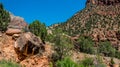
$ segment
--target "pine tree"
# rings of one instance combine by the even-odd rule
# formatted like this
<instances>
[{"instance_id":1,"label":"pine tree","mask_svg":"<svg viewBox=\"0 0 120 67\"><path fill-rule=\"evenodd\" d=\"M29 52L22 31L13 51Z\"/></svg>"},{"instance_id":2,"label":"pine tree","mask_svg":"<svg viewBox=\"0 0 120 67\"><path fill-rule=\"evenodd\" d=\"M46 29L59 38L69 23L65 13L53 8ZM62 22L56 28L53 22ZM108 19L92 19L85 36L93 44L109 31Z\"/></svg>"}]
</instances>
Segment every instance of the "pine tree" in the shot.
<instances>
[{"instance_id":1,"label":"pine tree","mask_svg":"<svg viewBox=\"0 0 120 67\"><path fill-rule=\"evenodd\" d=\"M10 17L9 12L6 11L3 6L1 2L0 4L0 30L1 32L5 32L7 29L8 24L10 21Z\"/></svg>"}]
</instances>

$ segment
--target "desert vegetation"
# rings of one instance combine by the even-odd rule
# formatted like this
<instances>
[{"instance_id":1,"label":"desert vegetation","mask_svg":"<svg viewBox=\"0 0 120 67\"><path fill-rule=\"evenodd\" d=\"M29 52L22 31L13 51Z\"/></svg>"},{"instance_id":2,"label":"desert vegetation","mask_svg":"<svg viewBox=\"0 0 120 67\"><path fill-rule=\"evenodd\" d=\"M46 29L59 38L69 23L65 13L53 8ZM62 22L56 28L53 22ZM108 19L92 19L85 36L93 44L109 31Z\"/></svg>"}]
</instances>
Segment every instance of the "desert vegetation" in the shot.
<instances>
[{"instance_id":1,"label":"desert vegetation","mask_svg":"<svg viewBox=\"0 0 120 67\"><path fill-rule=\"evenodd\" d=\"M1 45L2 43L2 46L6 46L9 47L12 43L12 47L13 49L19 57L18 59L22 57L23 59L17 63L13 62L8 60L9 61L4 60L0 60L0 67L21 67L20 62L25 61L23 60L27 59L26 63L27 61L28 63L28 59L32 57L32 60L35 59L35 62L44 57L45 55L45 59L49 62L48 65L50 67L102 67L111 66L115 64L114 59L116 59L120 60L120 15L118 14L119 12L117 14L113 15L114 13L109 14L109 12L107 12L109 7L113 8L113 10L111 9L109 9L113 11L118 8L120 7L116 6L114 9L113 6L106 7L108 6L104 6L98 5L100 6L95 5L90 6L89 5L81 11L77 13L77 14L73 16L65 22L63 23L55 24L49 27L44 24L46 23L43 23L38 20L36 20L31 23L27 25L26 24L23 30L19 29L17 33L12 30L13 35L8 35L4 32L6 32L8 28L9 30L8 26L11 20L10 19L10 13L6 10L4 8L2 4L0 4L0 32L3 32L1 33L7 37L5 38L11 38L12 41L8 42L7 46L6 44L4 45L1 40L0 43L0 48L2 48ZM0 56L2 56L1 54L5 52L1 50L0 52ZM46 45L48 45L52 48L46 48ZM1 39L5 37L1 35L0 37ZM33 56L36 56L37 58L36 60ZM99 13L99 11L104 11L101 13ZM47 53L44 52L48 50L48 53L46 52ZM106 61L106 57L108 61ZM107 8L104 10L102 9ZM94 6L95 6L97 7L95 8ZM13 45L14 42L14 47ZM36 64L31 64L34 65ZM23 31L24 29L24 33Z\"/></svg>"},{"instance_id":2,"label":"desert vegetation","mask_svg":"<svg viewBox=\"0 0 120 67\"><path fill-rule=\"evenodd\" d=\"M35 35L40 37L44 43L45 40L47 35L47 31L46 26L45 24L40 22L41 21L36 20L34 21L30 24L29 23L29 28L30 32L34 33Z\"/></svg>"},{"instance_id":3,"label":"desert vegetation","mask_svg":"<svg viewBox=\"0 0 120 67\"><path fill-rule=\"evenodd\" d=\"M3 60L0 61L0 67L21 67L21 65L15 62L9 60L7 61L3 59Z\"/></svg>"}]
</instances>

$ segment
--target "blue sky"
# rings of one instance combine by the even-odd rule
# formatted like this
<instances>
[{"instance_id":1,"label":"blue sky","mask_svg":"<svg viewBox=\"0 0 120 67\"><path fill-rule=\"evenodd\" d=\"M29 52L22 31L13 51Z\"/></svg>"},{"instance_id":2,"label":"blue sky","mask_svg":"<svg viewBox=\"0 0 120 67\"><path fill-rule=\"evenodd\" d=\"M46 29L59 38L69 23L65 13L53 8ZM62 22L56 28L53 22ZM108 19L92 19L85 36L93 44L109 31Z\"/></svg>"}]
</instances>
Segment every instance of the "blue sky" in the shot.
<instances>
[{"instance_id":1,"label":"blue sky","mask_svg":"<svg viewBox=\"0 0 120 67\"><path fill-rule=\"evenodd\" d=\"M30 23L35 20L40 20L42 22L46 23L47 27L48 26L52 24L60 22L64 22L72 16L77 12L85 7L85 4L86 0L0 0L0 2L2 2L5 8L6 9L14 14L14 15L23 17L24 18L26 22Z\"/></svg>"}]
</instances>

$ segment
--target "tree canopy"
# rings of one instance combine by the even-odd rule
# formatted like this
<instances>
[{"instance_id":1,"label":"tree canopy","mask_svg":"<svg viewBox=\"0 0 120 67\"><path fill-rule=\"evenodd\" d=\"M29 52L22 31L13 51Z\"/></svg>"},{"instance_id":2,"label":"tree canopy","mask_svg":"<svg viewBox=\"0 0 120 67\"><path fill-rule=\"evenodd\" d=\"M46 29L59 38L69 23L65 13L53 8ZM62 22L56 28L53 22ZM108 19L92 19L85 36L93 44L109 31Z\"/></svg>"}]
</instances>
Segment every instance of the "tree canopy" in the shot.
<instances>
[{"instance_id":1,"label":"tree canopy","mask_svg":"<svg viewBox=\"0 0 120 67\"><path fill-rule=\"evenodd\" d=\"M45 40L47 35L47 31L46 26L45 24L40 22L41 21L36 20L32 22L29 26L30 32L34 33L35 35L40 37L44 43Z\"/></svg>"},{"instance_id":2,"label":"tree canopy","mask_svg":"<svg viewBox=\"0 0 120 67\"><path fill-rule=\"evenodd\" d=\"M6 32L8 24L10 21L10 17L9 12L6 11L3 6L1 2L0 4L0 31L4 32L5 30Z\"/></svg>"}]
</instances>

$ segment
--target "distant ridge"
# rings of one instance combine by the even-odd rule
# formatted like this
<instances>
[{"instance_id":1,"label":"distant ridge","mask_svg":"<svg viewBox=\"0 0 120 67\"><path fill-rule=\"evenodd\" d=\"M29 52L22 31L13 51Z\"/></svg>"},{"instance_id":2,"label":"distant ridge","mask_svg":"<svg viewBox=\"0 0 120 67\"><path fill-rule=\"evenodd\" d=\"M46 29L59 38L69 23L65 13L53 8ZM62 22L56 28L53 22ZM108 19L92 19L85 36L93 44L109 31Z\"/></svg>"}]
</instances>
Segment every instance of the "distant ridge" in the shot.
<instances>
[{"instance_id":1,"label":"distant ridge","mask_svg":"<svg viewBox=\"0 0 120 67\"><path fill-rule=\"evenodd\" d=\"M118 33L120 30L120 0L87 0L86 5L86 7L82 10L77 13L69 19L64 23L58 24L56 27L54 24L53 28L61 28L63 31L68 33L68 35L72 36L76 36L80 35L81 36L83 35L92 37L94 41L104 41L109 40L114 45L119 45L120 43L119 39L117 39L118 35L120 35L120 33Z\"/></svg>"}]
</instances>

